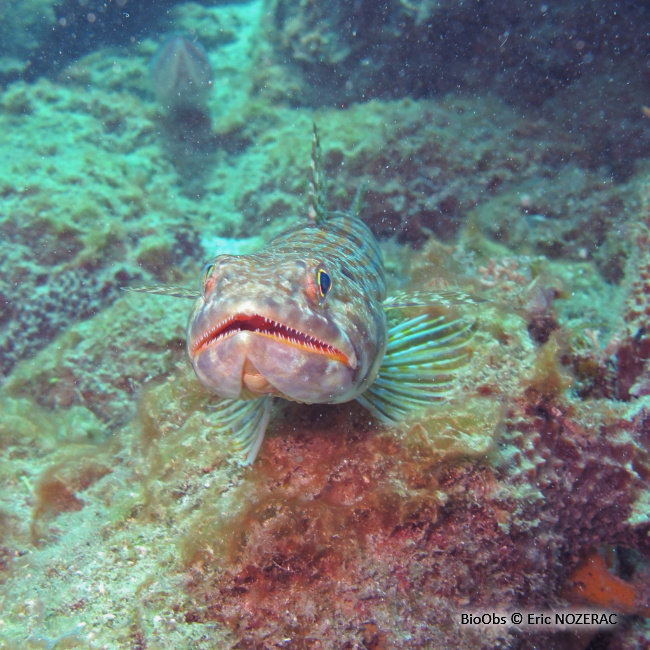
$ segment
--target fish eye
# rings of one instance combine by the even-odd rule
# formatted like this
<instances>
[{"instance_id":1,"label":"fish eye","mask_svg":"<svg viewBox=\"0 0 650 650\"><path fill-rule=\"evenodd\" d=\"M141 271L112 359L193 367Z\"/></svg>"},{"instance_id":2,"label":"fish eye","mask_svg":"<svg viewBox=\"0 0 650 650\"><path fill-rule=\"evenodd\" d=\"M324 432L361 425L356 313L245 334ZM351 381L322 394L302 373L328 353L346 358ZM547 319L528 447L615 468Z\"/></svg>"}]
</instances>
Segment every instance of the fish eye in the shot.
<instances>
[{"instance_id":1,"label":"fish eye","mask_svg":"<svg viewBox=\"0 0 650 650\"><path fill-rule=\"evenodd\" d=\"M215 266L214 261L209 261L211 262L206 263L203 268L202 279L202 285L204 288L206 284L210 275L211 274L214 267Z\"/></svg>"},{"instance_id":2,"label":"fish eye","mask_svg":"<svg viewBox=\"0 0 650 650\"><path fill-rule=\"evenodd\" d=\"M323 269L319 268L317 274L317 284L319 293L321 300L324 300L331 289L332 284L330 275Z\"/></svg>"}]
</instances>

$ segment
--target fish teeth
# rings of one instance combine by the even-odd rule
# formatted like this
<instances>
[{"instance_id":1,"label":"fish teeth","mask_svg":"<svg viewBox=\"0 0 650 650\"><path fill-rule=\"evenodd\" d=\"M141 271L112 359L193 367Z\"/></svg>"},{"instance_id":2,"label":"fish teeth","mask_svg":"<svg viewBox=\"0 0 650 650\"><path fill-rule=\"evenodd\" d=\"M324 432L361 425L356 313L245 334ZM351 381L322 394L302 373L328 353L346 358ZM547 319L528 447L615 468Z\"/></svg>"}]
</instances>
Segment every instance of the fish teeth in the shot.
<instances>
[{"instance_id":1,"label":"fish teeth","mask_svg":"<svg viewBox=\"0 0 650 650\"><path fill-rule=\"evenodd\" d=\"M253 314L249 316L236 315L224 318L210 328L198 338L193 347L193 351L197 352L203 348L243 331L251 331L255 333L267 334L279 341L284 341L317 353L327 352L333 354L341 354L334 346L309 334L260 314ZM264 325L248 330L237 323L238 320L249 320L249 324L255 318L263 320Z\"/></svg>"}]
</instances>

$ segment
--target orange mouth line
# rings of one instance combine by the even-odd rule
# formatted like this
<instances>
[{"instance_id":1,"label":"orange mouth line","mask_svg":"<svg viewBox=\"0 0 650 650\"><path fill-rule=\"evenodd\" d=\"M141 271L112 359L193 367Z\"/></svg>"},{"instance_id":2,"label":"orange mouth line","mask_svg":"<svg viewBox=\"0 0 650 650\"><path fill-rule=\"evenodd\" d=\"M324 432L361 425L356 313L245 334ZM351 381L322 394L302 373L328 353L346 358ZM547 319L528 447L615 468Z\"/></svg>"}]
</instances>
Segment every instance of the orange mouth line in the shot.
<instances>
[{"instance_id":1,"label":"orange mouth line","mask_svg":"<svg viewBox=\"0 0 650 650\"><path fill-rule=\"evenodd\" d=\"M240 332L247 331L265 336L281 343L322 355L349 365L349 359L345 354L333 346L317 338L276 321L256 314L250 316L238 314L223 320L201 335L193 344L191 350L191 357L193 358L202 351L220 341Z\"/></svg>"}]
</instances>

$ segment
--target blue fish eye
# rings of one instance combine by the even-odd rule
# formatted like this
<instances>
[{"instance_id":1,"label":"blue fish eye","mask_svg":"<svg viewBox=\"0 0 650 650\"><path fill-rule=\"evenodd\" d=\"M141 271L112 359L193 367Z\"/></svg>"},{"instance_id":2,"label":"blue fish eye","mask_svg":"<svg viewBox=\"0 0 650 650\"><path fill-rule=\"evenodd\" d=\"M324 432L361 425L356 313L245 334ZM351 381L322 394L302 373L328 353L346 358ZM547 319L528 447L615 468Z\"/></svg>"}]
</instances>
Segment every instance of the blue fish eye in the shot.
<instances>
[{"instance_id":1,"label":"blue fish eye","mask_svg":"<svg viewBox=\"0 0 650 650\"><path fill-rule=\"evenodd\" d=\"M202 283L204 287L214 267L214 262L209 262L204 265L203 269L202 278Z\"/></svg>"},{"instance_id":2,"label":"blue fish eye","mask_svg":"<svg viewBox=\"0 0 650 650\"><path fill-rule=\"evenodd\" d=\"M327 295L331 288L331 279L328 273L322 269L318 269L317 282L320 295L321 299L324 299Z\"/></svg>"}]
</instances>

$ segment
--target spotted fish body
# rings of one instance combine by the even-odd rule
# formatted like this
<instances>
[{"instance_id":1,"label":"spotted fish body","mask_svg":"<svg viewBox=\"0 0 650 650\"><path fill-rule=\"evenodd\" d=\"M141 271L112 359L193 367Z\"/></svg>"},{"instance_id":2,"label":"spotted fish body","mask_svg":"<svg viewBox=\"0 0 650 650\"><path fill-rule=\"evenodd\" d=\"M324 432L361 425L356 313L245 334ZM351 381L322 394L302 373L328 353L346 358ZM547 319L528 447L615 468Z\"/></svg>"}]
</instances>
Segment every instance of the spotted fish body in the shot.
<instances>
[{"instance_id":1,"label":"spotted fish body","mask_svg":"<svg viewBox=\"0 0 650 650\"><path fill-rule=\"evenodd\" d=\"M199 293L179 287L143 287L134 290L196 300L188 324L187 347L190 360L198 379L221 399L216 407L219 430L231 435L246 464L254 462L270 417L272 400L277 397L305 403L340 403L356 399L376 417L391 426L401 421L406 414L448 397L455 387L455 373L466 364L473 324L464 320L423 314L387 327L386 310L436 305L475 304L484 300L457 291L387 295L382 258L377 241L359 217L360 195L356 198L349 214L326 212L318 142L315 126L312 154L312 178L308 219L270 242L258 253L238 256L219 255L206 265Z\"/></svg>"}]
</instances>

